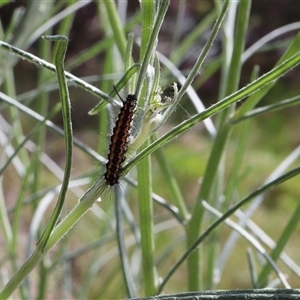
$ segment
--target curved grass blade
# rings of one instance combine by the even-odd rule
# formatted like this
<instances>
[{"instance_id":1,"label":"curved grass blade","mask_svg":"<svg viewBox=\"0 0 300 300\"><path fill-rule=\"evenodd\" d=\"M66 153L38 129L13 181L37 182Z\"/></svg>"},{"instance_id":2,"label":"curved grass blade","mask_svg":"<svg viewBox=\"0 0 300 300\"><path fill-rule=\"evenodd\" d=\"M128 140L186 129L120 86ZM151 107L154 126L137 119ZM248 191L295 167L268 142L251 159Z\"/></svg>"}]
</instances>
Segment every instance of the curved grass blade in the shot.
<instances>
[{"instance_id":1,"label":"curved grass blade","mask_svg":"<svg viewBox=\"0 0 300 300\"><path fill-rule=\"evenodd\" d=\"M64 36L45 36L44 38L51 41L59 41L59 47L58 45L55 61L56 66L59 85L60 96L64 128L66 145L66 159L64 176L61 189L57 203L52 214L44 232L43 233L37 245L41 250L43 252L49 238L49 237L59 218L63 207L70 179L71 173L73 153L73 136L71 118L71 104L70 102L68 88L65 76L64 75L64 60L67 49L68 42L68 38Z\"/></svg>"},{"instance_id":2,"label":"curved grass blade","mask_svg":"<svg viewBox=\"0 0 300 300\"><path fill-rule=\"evenodd\" d=\"M178 268L189 256L210 233L220 225L231 215L237 210L257 196L270 189L296 176L300 174L300 167L297 167L263 186L259 188L255 191L234 205L203 232L194 242L189 248L173 266L168 272L161 284L157 292L160 293L165 285L172 275Z\"/></svg>"}]
</instances>

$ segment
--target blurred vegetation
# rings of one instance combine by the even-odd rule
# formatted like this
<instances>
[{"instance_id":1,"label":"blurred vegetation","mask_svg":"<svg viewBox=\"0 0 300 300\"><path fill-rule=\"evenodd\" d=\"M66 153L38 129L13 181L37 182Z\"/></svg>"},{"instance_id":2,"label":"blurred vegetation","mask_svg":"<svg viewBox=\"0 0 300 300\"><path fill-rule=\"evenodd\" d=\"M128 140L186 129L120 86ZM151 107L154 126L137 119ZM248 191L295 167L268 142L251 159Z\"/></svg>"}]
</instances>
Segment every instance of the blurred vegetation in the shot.
<instances>
[{"instance_id":1,"label":"blurred vegetation","mask_svg":"<svg viewBox=\"0 0 300 300\"><path fill-rule=\"evenodd\" d=\"M112 192L108 200L96 203L28 275L18 289L10 288L14 299L48 299L52 298L81 299L114 299L152 295L148 279L159 293L161 281L187 250L189 255L165 284L162 291L168 293L210 289L231 289L298 286L300 273L298 244L299 176L285 177L284 183L271 185L266 191L245 204L230 217L239 228L234 230L223 222L221 226L209 234L199 248L191 254L187 249L218 217L200 204L203 199L224 215L234 205L272 180L299 166L299 68L295 67L278 80L271 80L265 95L257 96L264 88L224 110L219 109L211 117L213 128L201 122L180 134L151 155L151 187L154 193L166 202L165 206L153 201L153 237L153 278L146 279L141 213L141 191L123 181L121 185L121 219L115 208L116 203ZM34 250L55 206L65 164L65 140L57 133L22 111L15 103L9 105L3 94L63 128L63 117L56 107L59 100L57 77L43 66L39 67L6 51L0 43L0 109L1 229L0 240L3 250L1 256L1 289L14 280L13 274L20 271L26 259ZM65 69L107 95L124 74L125 57L120 56L120 36L133 32L135 38L131 55L135 62L142 62L140 46L148 7L145 1L119 1L118 7L99 1L35 1L2 3L0 5L0 40L54 64L57 44L40 39L41 34L65 34L69 39L65 62ZM295 3L248 1L251 5L231 3L225 19L192 85L197 96L185 93L169 119L151 139L156 139L201 112L196 108L202 103L208 108L273 69L284 54L287 60L299 50L288 52L291 47L299 45L299 18ZM109 133L115 121L108 119L108 110L102 110L98 116L87 113L100 101L99 96L69 80L72 120L75 142L73 153L72 176L61 219L66 217L89 187L103 172L103 160L94 154L93 150L106 157L109 144ZM168 58L187 78L211 34L214 23L220 14L223 1L171 1L159 34L156 51ZM173 97L172 83L177 82L180 89L183 85L161 56L160 85L168 96ZM123 226L123 241L126 247L125 264L118 241L116 226L118 220ZM278 33L276 37L263 43L243 61L251 46L274 31ZM235 40L240 25L238 15L244 14L245 40ZM278 268L278 274L268 267L264 253L269 254ZM207 199L201 196L208 179L212 182ZM115 13L122 27L122 34L117 37L116 21L111 17ZM130 176L140 183L141 170L132 169ZM125 92L133 92L133 84L138 79L133 77L125 88ZM226 130L223 141L218 139L212 128L218 133ZM232 76L230 67L235 58L238 65ZM235 57L232 49L239 49L245 54ZM218 156L215 167L207 164ZM241 239L243 227L249 235ZM199 225L194 232L191 220ZM36 126L40 126L32 136L28 136ZM217 140L220 144L220 153L214 154L218 147ZM277 245L278 253L271 252ZM27 135L27 144L21 144ZM5 165L12 156L14 160Z\"/></svg>"}]
</instances>

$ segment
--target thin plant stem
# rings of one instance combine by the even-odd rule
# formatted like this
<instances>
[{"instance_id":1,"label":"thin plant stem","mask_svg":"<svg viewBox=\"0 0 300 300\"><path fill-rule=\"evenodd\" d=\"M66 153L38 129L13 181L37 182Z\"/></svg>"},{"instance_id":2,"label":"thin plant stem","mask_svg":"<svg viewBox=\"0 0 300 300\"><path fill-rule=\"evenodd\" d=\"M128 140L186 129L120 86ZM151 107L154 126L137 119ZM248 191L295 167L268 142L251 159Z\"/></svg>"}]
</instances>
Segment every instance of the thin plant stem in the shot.
<instances>
[{"instance_id":1,"label":"thin plant stem","mask_svg":"<svg viewBox=\"0 0 300 300\"><path fill-rule=\"evenodd\" d=\"M65 136L66 146L66 159L64 176L61 189L57 203L51 216L49 222L46 227L39 241L37 246L43 251L52 231L56 224L61 214L65 200L67 192L71 174L73 153L73 136L71 118L71 107L67 83L64 74L64 61L65 55L67 48L68 42L68 38L64 36L45 36L44 38L51 41L59 41L59 47L58 47L55 61L57 72L58 80L60 88L60 95Z\"/></svg>"}]
</instances>

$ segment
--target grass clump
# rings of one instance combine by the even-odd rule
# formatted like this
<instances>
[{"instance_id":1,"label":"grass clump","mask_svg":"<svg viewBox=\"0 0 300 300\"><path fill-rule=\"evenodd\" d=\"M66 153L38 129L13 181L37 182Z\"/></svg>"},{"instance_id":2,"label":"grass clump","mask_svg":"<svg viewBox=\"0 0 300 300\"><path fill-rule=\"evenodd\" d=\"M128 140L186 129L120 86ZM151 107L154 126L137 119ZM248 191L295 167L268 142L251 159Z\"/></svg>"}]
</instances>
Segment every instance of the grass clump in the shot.
<instances>
[{"instance_id":1,"label":"grass clump","mask_svg":"<svg viewBox=\"0 0 300 300\"><path fill-rule=\"evenodd\" d=\"M166 292L185 292L222 289L253 288L244 292L243 296L258 293L257 288L272 287L286 288L271 291L281 296L288 290L291 297L297 297L297 291L291 290L299 276L299 267L285 251L287 245L293 249L292 237L296 234L300 207L293 199L297 197L296 184L300 169L297 163L300 154L299 147L285 147L278 152L268 146L276 147L276 133L271 131L278 122L278 116L296 118L290 108L299 105L299 96L294 94L270 103L263 103L270 93L277 88L279 80L300 63L299 35L292 35L283 43L270 44L272 39L299 28L294 24L286 25L248 47L246 38L250 27L252 1L230 2L215 1L208 15L183 38L181 30L184 19L185 2L180 2L167 56L158 51L164 39L165 26L169 20L168 10L172 9L169 1L142 1L129 17L120 13L127 2L120 2L118 7L110 1L62 3L31 2L25 10L15 9L9 23L0 31L1 65L1 196L0 210L4 249L2 259L3 280L0 298L45 299L49 297L87 299L151 296ZM110 190L111 200L104 199L108 189L103 176L108 146L106 134L114 124L113 107L117 107L116 90L136 95L139 101L132 131L133 137L122 170L120 188ZM76 12L93 7L103 37L69 58L67 47L74 52L72 34L77 25ZM259 51L268 51L280 47L281 55L275 65L266 72L260 72L258 65L253 67L247 84L242 84L246 62ZM20 92L18 72L29 61L37 66L35 88ZM203 103L202 89L211 81L215 84L216 71L220 78L215 101L208 105ZM288 194L288 210L266 211L266 204L281 193ZM195 56L192 66L183 72L179 67L191 50L197 48L198 37L205 34L207 38ZM279 230L267 233L265 219L286 218ZM85 78L74 76L76 72L93 70L98 56L101 72ZM52 142L55 149L65 149L65 157L59 152L59 159L53 159L49 150ZM266 117L268 122L266 134L257 133ZM92 117L100 125L84 128ZM232 291L224 292L212 291L210 295L215 294L232 296ZM210 55L218 44L218 55ZM233 275L226 269L237 266ZM267 290L258 297L270 297ZM84 99L76 98L82 89ZM40 39L42 34L53 43ZM140 28L140 36L132 33ZM248 267L250 276L243 273ZM32 55L32 44L37 53ZM182 107L185 114L179 116ZM63 127L57 125L61 119ZM259 147L263 141L266 147Z\"/></svg>"}]
</instances>

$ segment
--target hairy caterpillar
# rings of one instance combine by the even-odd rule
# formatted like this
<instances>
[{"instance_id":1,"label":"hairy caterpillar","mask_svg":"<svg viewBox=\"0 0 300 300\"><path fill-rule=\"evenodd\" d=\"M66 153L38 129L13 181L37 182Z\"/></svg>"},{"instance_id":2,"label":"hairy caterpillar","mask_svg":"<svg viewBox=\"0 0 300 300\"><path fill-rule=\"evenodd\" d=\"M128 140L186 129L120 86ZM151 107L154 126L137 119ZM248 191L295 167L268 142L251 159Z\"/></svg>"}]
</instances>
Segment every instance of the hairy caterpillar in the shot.
<instances>
[{"instance_id":1,"label":"hairy caterpillar","mask_svg":"<svg viewBox=\"0 0 300 300\"><path fill-rule=\"evenodd\" d=\"M119 97L123 103L123 105L118 115L115 127L114 127L112 136L111 137L111 142L109 148L108 161L106 164L106 171L104 175L105 180L108 185L113 186L119 182L120 173L122 170L122 165L126 158L125 155L128 149L128 145L130 140L130 136L132 127L133 117L136 110L137 101L137 97L133 94L129 94L126 99L126 101L122 99L118 93L117 93Z\"/></svg>"}]
</instances>

